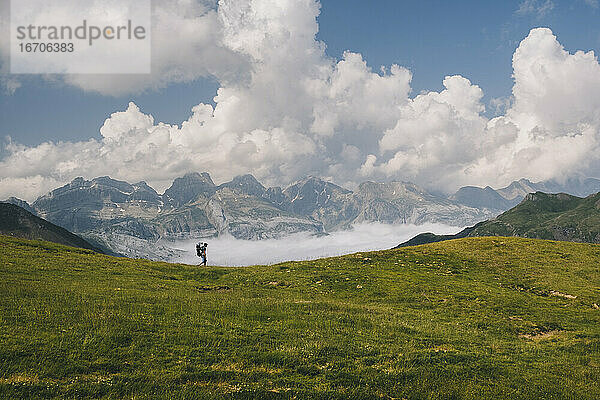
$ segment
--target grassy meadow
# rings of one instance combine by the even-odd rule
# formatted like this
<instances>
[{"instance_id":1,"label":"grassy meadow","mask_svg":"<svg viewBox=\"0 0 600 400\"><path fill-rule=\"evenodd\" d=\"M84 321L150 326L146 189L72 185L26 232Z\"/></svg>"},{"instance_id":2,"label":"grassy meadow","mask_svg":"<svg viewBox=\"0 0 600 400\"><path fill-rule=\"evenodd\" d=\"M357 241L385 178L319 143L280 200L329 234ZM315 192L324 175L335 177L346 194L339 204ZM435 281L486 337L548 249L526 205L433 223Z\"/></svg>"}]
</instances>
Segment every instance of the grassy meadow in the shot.
<instances>
[{"instance_id":1,"label":"grassy meadow","mask_svg":"<svg viewBox=\"0 0 600 400\"><path fill-rule=\"evenodd\" d=\"M600 399L600 246L514 238L469 238L395 250L356 254L321 260L239 268L191 266L111 257L46 242L21 240L0 235L0 398L214 399Z\"/></svg>"}]
</instances>

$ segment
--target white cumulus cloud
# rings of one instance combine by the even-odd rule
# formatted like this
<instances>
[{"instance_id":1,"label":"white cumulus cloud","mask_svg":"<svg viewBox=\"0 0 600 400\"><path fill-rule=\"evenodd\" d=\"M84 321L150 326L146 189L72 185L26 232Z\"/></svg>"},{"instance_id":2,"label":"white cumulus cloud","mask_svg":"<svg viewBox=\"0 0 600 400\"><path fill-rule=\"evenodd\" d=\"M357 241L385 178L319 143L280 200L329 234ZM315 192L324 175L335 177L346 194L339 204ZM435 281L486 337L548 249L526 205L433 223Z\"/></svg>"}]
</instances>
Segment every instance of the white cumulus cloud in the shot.
<instances>
[{"instance_id":1,"label":"white cumulus cloud","mask_svg":"<svg viewBox=\"0 0 600 400\"><path fill-rule=\"evenodd\" d=\"M44 143L30 148L10 141L0 162L0 198L15 195L31 200L45 191L78 176L89 178L104 175L129 181L146 180L160 191L167 187L172 179L190 171L209 171L218 182L238 174L251 173L267 184L283 184L310 174L330 178L340 184L352 185L368 179L407 180L432 188L451 191L465 184L500 186L523 177L540 180L579 174L599 175L600 66L594 52L567 52L548 28L533 29L516 50L513 57L514 83L512 97L505 102L504 112L491 120L484 115L483 89L463 76L445 76L443 90L411 95L411 71L397 65L373 69L361 55L347 50L339 61L326 56L324 43L317 41L319 4L316 0L220 0L216 10L192 0L164 3L166 17L180 14L175 4L182 3L188 28L175 28L194 32L206 30L204 18L210 19L211 43L184 42L178 50L198 61L197 74L209 74L220 81L214 105L198 103L190 118L179 125L162 124L132 103L111 115L100 129L102 139L79 142ZM158 73L158 85L167 84L170 76L194 80L195 66L178 66L177 54L163 65L181 69L181 74ZM82 81L71 82L83 88L102 91L120 83L119 79L98 90ZM217 56L211 65L202 60L214 50Z\"/></svg>"}]
</instances>

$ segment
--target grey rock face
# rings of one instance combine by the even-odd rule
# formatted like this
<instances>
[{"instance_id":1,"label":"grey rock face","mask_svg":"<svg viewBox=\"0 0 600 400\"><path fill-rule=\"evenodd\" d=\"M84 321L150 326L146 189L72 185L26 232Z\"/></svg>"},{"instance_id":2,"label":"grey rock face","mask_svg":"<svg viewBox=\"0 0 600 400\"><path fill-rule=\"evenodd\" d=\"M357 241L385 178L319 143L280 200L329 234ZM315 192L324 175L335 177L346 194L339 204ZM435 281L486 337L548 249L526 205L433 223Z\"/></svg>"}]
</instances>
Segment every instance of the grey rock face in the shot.
<instances>
[{"instance_id":1,"label":"grey rock face","mask_svg":"<svg viewBox=\"0 0 600 400\"><path fill-rule=\"evenodd\" d=\"M225 231L237 238L251 240L258 239L277 238L291 233L302 232L310 232L316 234L324 233L323 225L318 221L283 210L262 197L246 193L244 189L238 188L233 189L228 186L222 186L211 199L211 207L215 220L215 224L221 225L221 231Z\"/></svg>"},{"instance_id":2,"label":"grey rock face","mask_svg":"<svg viewBox=\"0 0 600 400\"><path fill-rule=\"evenodd\" d=\"M507 210L520 202L520 195L518 194L505 198L489 186L482 188L471 186L461 187L453 196L449 198L461 204L476 208L486 208L496 210ZM515 190L515 192L520 193L520 191Z\"/></svg>"},{"instance_id":3,"label":"grey rock face","mask_svg":"<svg viewBox=\"0 0 600 400\"><path fill-rule=\"evenodd\" d=\"M281 187L273 187L267 189L263 197L271 203L277 207L281 209L288 209L289 205L289 199L285 196Z\"/></svg>"},{"instance_id":4,"label":"grey rock face","mask_svg":"<svg viewBox=\"0 0 600 400\"><path fill-rule=\"evenodd\" d=\"M205 197L209 197L218 189L207 172L202 173L189 173L180 178L176 178L171 186L164 193L163 198L165 203L173 207L177 207L182 206L197 199L200 194L204 195Z\"/></svg>"},{"instance_id":5,"label":"grey rock face","mask_svg":"<svg viewBox=\"0 0 600 400\"><path fill-rule=\"evenodd\" d=\"M219 186L219 189L229 188L230 189L245 194L261 198L265 196L266 192L266 188L251 174L244 175L235 177L232 181L225 183Z\"/></svg>"},{"instance_id":6,"label":"grey rock face","mask_svg":"<svg viewBox=\"0 0 600 400\"><path fill-rule=\"evenodd\" d=\"M344 199L344 195L350 194L350 191L334 184L314 177L309 177L292 185L285 189L283 193L289 200L289 210L300 215L310 215L317 210L321 208L328 208Z\"/></svg>"},{"instance_id":7,"label":"grey rock face","mask_svg":"<svg viewBox=\"0 0 600 400\"><path fill-rule=\"evenodd\" d=\"M208 220L210 223L216 230L220 234L225 233L227 229L228 218L220 200L218 197L212 197L208 201L205 208Z\"/></svg>"},{"instance_id":8,"label":"grey rock face","mask_svg":"<svg viewBox=\"0 0 600 400\"><path fill-rule=\"evenodd\" d=\"M414 184L406 182L397 182L383 183L367 182L360 185L356 194L361 205L361 210L354 222L369 222L373 221L396 224L408 223L419 224L427 222L434 222L457 226L462 226L483 220L495 215L495 211L481 208L470 207L433 194Z\"/></svg>"},{"instance_id":9,"label":"grey rock face","mask_svg":"<svg viewBox=\"0 0 600 400\"><path fill-rule=\"evenodd\" d=\"M309 177L290 186L282 192L287 199L286 209L295 214L309 216L315 220L321 222L324 226L325 230L330 231L348 228L358 214L360 208L353 196L352 192L332 183L313 177Z\"/></svg>"},{"instance_id":10,"label":"grey rock face","mask_svg":"<svg viewBox=\"0 0 600 400\"><path fill-rule=\"evenodd\" d=\"M537 190L537 185L526 179L520 179L522 180L512 182L509 186L496 191L504 198L508 200L519 202L529 193L536 192Z\"/></svg>"}]
</instances>

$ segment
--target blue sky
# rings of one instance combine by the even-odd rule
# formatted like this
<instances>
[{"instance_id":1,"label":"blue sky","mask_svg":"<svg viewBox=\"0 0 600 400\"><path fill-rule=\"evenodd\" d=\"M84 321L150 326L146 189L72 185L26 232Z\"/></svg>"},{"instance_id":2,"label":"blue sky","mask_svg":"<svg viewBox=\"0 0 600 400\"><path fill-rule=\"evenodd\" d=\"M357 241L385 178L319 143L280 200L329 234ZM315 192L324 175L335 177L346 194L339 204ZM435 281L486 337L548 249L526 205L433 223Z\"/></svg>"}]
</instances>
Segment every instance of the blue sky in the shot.
<instances>
[{"instance_id":1,"label":"blue sky","mask_svg":"<svg viewBox=\"0 0 600 400\"><path fill-rule=\"evenodd\" d=\"M534 26L549 26L568 51L583 50L596 50L600 48L599 9L585 0L565 1L553 0L551 10L539 12L518 12L523 1L407 1L380 0L367 2L363 0L322 0L318 39L326 43L328 55L339 59L345 50L360 52L373 70L395 63L410 69L413 74L413 96L421 91L440 90L445 75L461 74L484 89L486 105L492 98L510 96L512 84L511 57L518 44ZM9 135L17 142L32 145L48 140L79 140L99 136L98 129L113 111L125 109L131 99L145 112L153 115L157 121L178 124L189 117L192 107L200 102L211 103L219 83L211 79L200 79L192 83L174 84L164 89L139 94L114 97L84 92L80 89L37 79L27 79L13 95L2 93L0 97L0 135ZM545 2L539 1L530 3L541 10ZM488 114L494 112L488 105Z\"/></svg>"}]
</instances>

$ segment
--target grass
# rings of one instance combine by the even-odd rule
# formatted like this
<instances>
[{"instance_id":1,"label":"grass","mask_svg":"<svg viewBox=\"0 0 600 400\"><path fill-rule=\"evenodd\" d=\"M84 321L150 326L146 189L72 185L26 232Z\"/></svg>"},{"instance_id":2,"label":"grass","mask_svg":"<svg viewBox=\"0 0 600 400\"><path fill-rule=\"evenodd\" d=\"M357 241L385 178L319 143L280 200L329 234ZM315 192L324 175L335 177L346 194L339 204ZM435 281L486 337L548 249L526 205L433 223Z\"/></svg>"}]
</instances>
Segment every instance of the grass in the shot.
<instances>
[{"instance_id":1,"label":"grass","mask_svg":"<svg viewBox=\"0 0 600 400\"><path fill-rule=\"evenodd\" d=\"M27 241L0 236L0 398L274 399L599 399L600 391L600 246L514 238L470 238L396 250L357 254L313 261L240 268L200 267L109 257L45 242Z\"/></svg>"},{"instance_id":2,"label":"grass","mask_svg":"<svg viewBox=\"0 0 600 400\"><path fill-rule=\"evenodd\" d=\"M545 239L556 239L579 242L600 243L600 193L583 198L573 196L565 194L549 194L538 192L527 196L525 201L494 219L478 224L471 236L515 236Z\"/></svg>"}]
</instances>

